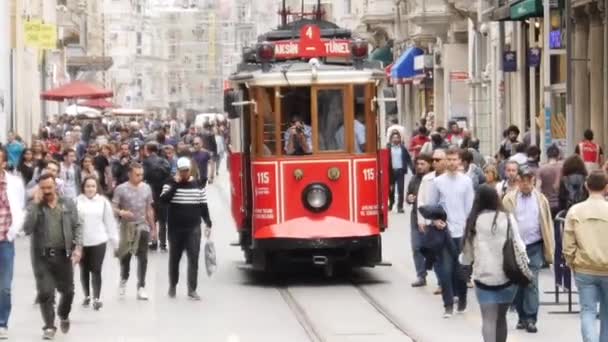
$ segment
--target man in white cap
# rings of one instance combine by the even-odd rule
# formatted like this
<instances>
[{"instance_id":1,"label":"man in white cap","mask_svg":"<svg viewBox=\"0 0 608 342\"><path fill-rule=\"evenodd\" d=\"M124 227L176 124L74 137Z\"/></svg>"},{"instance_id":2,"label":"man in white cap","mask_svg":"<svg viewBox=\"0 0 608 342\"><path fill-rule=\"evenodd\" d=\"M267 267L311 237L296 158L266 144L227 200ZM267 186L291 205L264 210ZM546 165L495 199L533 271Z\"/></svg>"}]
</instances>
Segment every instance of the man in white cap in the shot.
<instances>
[{"instance_id":1,"label":"man in white cap","mask_svg":"<svg viewBox=\"0 0 608 342\"><path fill-rule=\"evenodd\" d=\"M196 293L198 273L198 264L201 240L201 220L206 224L205 234L208 238L212 225L207 204L206 189L196 180L191 176L192 162L188 157L180 157L177 162L177 174L168 184L164 185L159 200L166 205L168 209L169 272L169 288L168 295L173 299L176 295L176 288L179 277L179 264L183 253L185 250L188 258L188 297L193 300L200 300L200 296Z\"/></svg>"}]
</instances>

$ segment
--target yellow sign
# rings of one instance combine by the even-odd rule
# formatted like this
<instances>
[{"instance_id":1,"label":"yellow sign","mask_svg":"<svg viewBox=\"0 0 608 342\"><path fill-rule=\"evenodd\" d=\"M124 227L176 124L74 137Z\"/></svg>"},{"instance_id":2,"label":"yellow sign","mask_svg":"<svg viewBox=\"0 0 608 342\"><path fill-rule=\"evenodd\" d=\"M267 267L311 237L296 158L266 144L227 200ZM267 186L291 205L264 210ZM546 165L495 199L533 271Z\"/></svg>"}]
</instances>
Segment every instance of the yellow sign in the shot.
<instances>
[{"instance_id":1,"label":"yellow sign","mask_svg":"<svg viewBox=\"0 0 608 342\"><path fill-rule=\"evenodd\" d=\"M35 20L24 21L24 41L26 46L31 47L38 47L41 21L40 20L34 19Z\"/></svg>"},{"instance_id":2,"label":"yellow sign","mask_svg":"<svg viewBox=\"0 0 608 342\"><path fill-rule=\"evenodd\" d=\"M44 49L55 49L57 44L57 29L56 25L50 24L43 24L39 19L33 19L35 20L24 21L24 37L25 45L29 47Z\"/></svg>"}]
</instances>

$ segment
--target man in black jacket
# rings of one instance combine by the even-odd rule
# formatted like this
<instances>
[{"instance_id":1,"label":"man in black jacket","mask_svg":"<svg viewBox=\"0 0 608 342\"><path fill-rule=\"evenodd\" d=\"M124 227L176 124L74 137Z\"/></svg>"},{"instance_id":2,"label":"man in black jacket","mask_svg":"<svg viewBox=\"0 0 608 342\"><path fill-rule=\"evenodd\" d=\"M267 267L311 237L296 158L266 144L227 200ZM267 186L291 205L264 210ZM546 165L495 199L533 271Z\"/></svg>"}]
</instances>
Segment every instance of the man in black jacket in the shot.
<instances>
[{"instance_id":1,"label":"man in black jacket","mask_svg":"<svg viewBox=\"0 0 608 342\"><path fill-rule=\"evenodd\" d=\"M159 156L159 145L155 142L151 142L146 145L145 150L146 158L143 162L144 174L144 180L152 188L154 215L159 227L159 236L161 244L161 251L166 251L166 209L159 201L163 186L170 178L171 172L171 166L167 160ZM158 241L151 241L150 245L150 249L154 251L158 248Z\"/></svg>"},{"instance_id":2,"label":"man in black jacket","mask_svg":"<svg viewBox=\"0 0 608 342\"><path fill-rule=\"evenodd\" d=\"M432 160L431 156L424 154L420 154L415 160L416 174L410 181L408 187L406 200L408 204L412 205L412 210L410 215L411 227L411 246L413 254L414 263L417 275L417 281L411 284L414 287L426 286L426 270L425 259L421 252L422 244L422 239L424 232L419 228L418 221L417 201L416 200L422 179L431 170Z\"/></svg>"},{"instance_id":3,"label":"man in black jacket","mask_svg":"<svg viewBox=\"0 0 608 342\"><path fill-rule=\"evenodd\" d=\"M177 162L178 173L173 180L163 186L163 191L160 197L161 201L168 205L168 234L170 247L169 260L169 278L170 284L168 295L173 299L176 295L176 288L179 277L179 265L182 255L185 249L188 259L188 297L193 300L200 300L200 296L196 293L198 273L198 264L201 240L201 218L206 225L205 236L209 236L212 224L210 218L206 197L206 189L201 187L198 181L191 176L192 161L185 157L180 157Z\"/></svg>"}]
</instances>

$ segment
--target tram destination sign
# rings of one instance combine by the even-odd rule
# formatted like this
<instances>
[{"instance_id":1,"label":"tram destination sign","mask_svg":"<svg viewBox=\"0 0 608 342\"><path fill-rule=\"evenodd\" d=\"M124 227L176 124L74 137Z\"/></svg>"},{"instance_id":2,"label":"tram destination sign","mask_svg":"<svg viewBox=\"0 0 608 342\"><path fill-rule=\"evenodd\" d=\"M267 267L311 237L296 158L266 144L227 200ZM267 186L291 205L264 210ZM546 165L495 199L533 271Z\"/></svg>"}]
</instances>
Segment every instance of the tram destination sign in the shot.
<instances>
[{"instance_id":1,"label":"tram destination sign","mask_svg":"<svg viewBox=\"0 0 608 342\"><path fill-rule=\"evenodd\" d=\"M308 58L319 57L351 57L350 46L351 40L347 39L331 39L321 38L320 29L314 25L306 25L300 31L300 40L284 40L274 42L275 52L275 58L280 59Z\"/></svg>"}]
</instances>

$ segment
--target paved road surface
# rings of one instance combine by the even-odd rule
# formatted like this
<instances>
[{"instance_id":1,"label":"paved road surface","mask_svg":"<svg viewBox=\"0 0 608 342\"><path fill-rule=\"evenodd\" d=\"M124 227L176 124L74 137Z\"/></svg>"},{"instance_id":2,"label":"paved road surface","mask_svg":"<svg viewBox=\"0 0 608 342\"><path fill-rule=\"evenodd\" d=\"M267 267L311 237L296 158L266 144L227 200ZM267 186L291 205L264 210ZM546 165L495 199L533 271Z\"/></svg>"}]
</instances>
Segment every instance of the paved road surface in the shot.
<instances>
[{"instance_id":1,"label":"paved road surface","mask_svg":"<svg viewBox=\"0 0 608 342\"><path fill-rule=\"evenodd\" d=\"M123 300L118 297L117 290L119 268L117 262L108 254L104 269L103 308L99 313L79 306L83 296L76 278L77 293L72 317L72 330L65 336L58 332L56 341L132 342L177 341L245 342L299 342L314 341L337 342L400 342L481 341L479 310L471 294L469 312L446 321L442 317L441 297L432 295L433 286L413 290L409 284L415 280L409 242L409 217L405 215L391 214L391 226L384 239L384 257L393 262L394 266L358 271L350 277L327 280L317 271L304 276L289 275L281 279L256 275L236 268L242 257L238 248L228 246L236 237L229 212L227 175L222 175L217 183L210 186L209 195L219 262L218 273L209 279L201 267L199 291L204 300L194 303L186 298L185 279L185 260L182 261L182 281L178 288L178 297L172 300L167 297L167 255L156 253L150 256L148 278L149 302L138 302L135 298L135 278L130 279L127 295ZM37 306L33 306L34 286L28 251L28 239L20 239L17 244L17 256L13 295L13 311L10 324L11 341L26 342L40 340L41 320ZM536 341L580 341L578 317L574 315L549 315L547 311L565 307L544 307L540 316L539 334L531 335L511 329L509 341L519 342ZM542 276L542 289L550 289L552 282L548 272ZM510 314L511 328L515 323L515 314ZM553 297L544 294L543 300L550 301ZM436 281L430 278L430 285Z\"/></svg>"}]
</instances>

